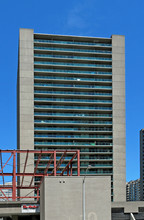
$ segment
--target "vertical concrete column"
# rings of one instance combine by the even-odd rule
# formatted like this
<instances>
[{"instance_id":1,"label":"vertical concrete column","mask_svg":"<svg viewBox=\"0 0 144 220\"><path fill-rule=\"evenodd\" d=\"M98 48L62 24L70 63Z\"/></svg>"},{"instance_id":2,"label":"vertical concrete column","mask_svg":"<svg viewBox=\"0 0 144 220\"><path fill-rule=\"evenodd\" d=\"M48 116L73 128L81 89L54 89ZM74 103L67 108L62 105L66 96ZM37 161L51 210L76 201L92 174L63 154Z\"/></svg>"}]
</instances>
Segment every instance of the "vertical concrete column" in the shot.
<instances>
[{"instance_id":1,"label":"vertical concrete column","mask_svg":"<svg viewBox=\"0 0 144 220\"><path fill-rule=\"evenodd\" d=\"M125 201L126 199L126 174L125 153L125 38L124 36L116 35L112 35L112 87L113 115L113 187L114 201Z\"/></svg>"},{"instance_id":2,"label":"vertical concrete column","mask_svg":"<svg viewBox=\"0 0 144 220\"><path fill-rule=\"evenodd\" d=\"M18 92L17 90L18 96L17 100L18 104L18 119L17 121L18 125L17 127L18 149L25 150L33 150L34 148L34 70L33 39L33 30L31 29L20 29L19 36L19 56L18 77L17 86ZM29 166L27 166L26 172L33 172L34 170L34 158L32 154L31 154L29 158L28 163ZM23 168L25 159L25 155L21 155L18 159L19 164L18 165L18 170L23 173ZM28 184L29 183L25 181L30 181L30 177L29 179L28 177L24 179L24 184ZM26 191L21 191L23 196L30 192L25 190Z\"/></svg>"}]
</instances>

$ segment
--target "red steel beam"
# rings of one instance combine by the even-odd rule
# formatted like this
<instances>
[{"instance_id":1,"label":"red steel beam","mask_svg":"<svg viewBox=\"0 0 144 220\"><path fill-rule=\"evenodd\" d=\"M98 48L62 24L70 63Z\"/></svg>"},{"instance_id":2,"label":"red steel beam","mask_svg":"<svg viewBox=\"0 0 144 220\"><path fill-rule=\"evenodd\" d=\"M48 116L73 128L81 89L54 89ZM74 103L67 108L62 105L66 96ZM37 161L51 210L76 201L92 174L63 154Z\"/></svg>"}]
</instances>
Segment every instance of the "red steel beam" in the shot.
<instances>
[{"instance_id":1,"label":"red steel beam","mask_svg":"<svg viewBox=\"0 0 144 220\"><path fill-rule=\"evenodd\" d=\"M77 175L80 176L80 150L77 150Z\"/></svg>"},{"instance_id":2,"label":"red steel beam","mask_svg":"<svg viewBox=\"0 0 144 220\"><path fill-rule=\"evenodd\" d=\"M70 176L72 176L72 161L70 164Z\"/></svg>"},{"instance_id":3,"label":"red steel beam","mask_svg":"<svg viewBox=\"0 0 144 220\"><path fill-rule=\"evenodd\" d=\"M37 198L37 200L40 196L38 195L39 191L39 188L45 176L52 175L56 176L57 175L63 175L65 171L67 171L67 175L72 175L72 162L77 155L77 169L78 177L80 174L80 151L78 150L69 151L61 150L48 151L34 150L1 150L0 153L11 153L10 157L8 159L2 168L2 155L0 155L1 160L1 164L0 177L1 175L4 179L4 176L11 176L13 177L12 182L12 186L7 185L9 186L4 185L4 181L2 186L1 184L0 187L0 191L2 191L2 189L12 189L12 197L7 197L8 198L12 198L13 202L14 200L15 202L16 198ZM25 173L26 169L28 158L29 153L39 154L38 161L37 159L36 166L33 173ZM16 173L16 153L26 153L26 157L24 165L23 173ZM47 154L51 154L48 163L47 161L47 165L44 171L44 173L36 173L38 167L39 161L40 163L41 155L42 153ZM30 189L37 190L37 196L28 196L29 194L23 197L17 197L16 194L16 189ZM74 154L66 166L63 170L62 173L57 173L57 171L64 160L67 153L74 153ZM4 168L8 163L12 156L13 156L13 172L11 173L4 173L3 170ZM32 178L30 185L24 185L23 187L24 176L31 176ZM21 186L16 186L16 178L17 176L21 176L22 178ZM34 186L33 184L32 186L33 178L35 177L41 177L41 178L38 184ZM47 172L52 162L53 160L54 162L54 169L51 174L47 174ZM56 152L63 153L57 164L56 162ZM1 198L7 198L3 193L4 197L0 197Z\"/></svg>"},{"instance_id":4,"label":"red steel beam","mask_svg":"<svg viewBox=\"0 0 144 220\"><path fill-rule=\"evenodd\" d=\"M13 182L12 195L12 200L15 201L16 199L16 153L14 150L13 157L13 179L12 184Z\"/></svg>"},{"instance_id":5,"label":"red steel beam","mask_svg":"<svg viewBox=\"0 0 144 220\"><path fill-rule=\"evenodd\" d=\"M28 158L28 152L30 151L27 151L25 162L23 171L23 175L25 172ZM22 177L21 186L23 185L24 178L24 174Z\"/></svg>"},{"instance_id":6,"label":"red steel beam","mask_svg":"<svg viewBox=\"0 0 144 220\"><path fill-rule=\"evenodd\" d=\"M2 153L0 151L0 155L1 165L1 169L2 167ZM3 182L3 186L4 184L4 176L2 176ZM3 171L2 169L2 173L3 175Z\"/></svg>"},{"instance_id":7,"label":"red steel beam","mask_svg":"<svg viewBox=\"0 0 144 220\"><path fill-rule=\"evenodd\" d=\"M68 152L64 152L57 164L56 169L57 170L58 170L60 166L63 162L67 153Z\"/></svg>"},{"instance_id":8,"label":"red steel beam","mask_svg":"<svg viewBox=\"0 0 144 220\"><path fill-rule=\"evenodd\" d=\"M38 202L40 197L39 196L39 189L37 189L37 202Z\"/></svg>"},{"instance_id":9,"label":"red steel beam","mask_svg":"<svg viewBox=\"0 0 144 220\"><path fill-rule=\"evenodd\" d=\"M54 154L51 154L50 158L44 171L44 175L47 175L47 172L54 157Z\"/></svg>"},{"instance_id":10,"label":"red steel beam","mask_svg":"<svg viewBox=\"0 0 144 220\"><path fill-rule=\"evenodd\" d=\"M50 158L44 171L44 176L42 177L38 186L40 187L41 184L43 180L45 175L47 175L47 172L53 159L54 155L55 154L51 154Z\"/></svg>"},{"instance_id":11,"label":"red steel beam","mask_svg":"<svg viewBox=\"0 0 144 220\"><path fill-rule=\"evenodd\" d=\"M0 189L0 190L4 196L3 198L8 200L9 201L8 197L6 196L2 189Z\"/></svg>"},{"instance_id":12,"label":"red steel beam","mask_svg":"<svg viewBox=\"0 0 144 220\"><path fill-rule=\"evenodd\" d=\"M67 172L67 176L69 176L69 167L68 165Z\"/></svg>"},{"instance_id":13,"label":"red steel beam","mask_svg":"<svg viewBox=\"0 0 144 220\"><path fill-rule=\"evenodd\" d=\"M23 187L20 186L15 187L18 189L38 189L38 187L36 186L30 186L32 187L26 186L21 186Z\"/></svg>"},{"instance_id":14,"label":"red steel beam","mask_svg":"<svg viewBox=\"0 0 144 220\"><path fill-rule=\"evenodd\" d=\"M56 176L56 151L54 151L54 176Z\"/></svg>"},{"instance_id":15,"label":"red steel beam","mask_svg":"<svg viewBox=\"0 0 144 220\"><path fill-rule=\"evenodd\" d=\"M40 153L37 161L36 164L34 171L34 175L33 175L29 186L31 186L34 178L39 164L41 158L42 152L41 155Z\"/></svg>"},{"instance_id":16,"label":"red steel beam","mask_svg":"<svg viewBox=\"0 0 144 220\"><path fill-rule=\"evenodd\" d=\"M39 187L35 186L30 186L32 187L26 186L16 186L17 189L37 189ZM12 186L8 186L4 185L6 186L0 186L0 190L3 189L12 189Z\"/></svg>"},{"instance_id":17,"label":"red steel beam","mask_svg":"<svg viewBox=\"0 0 144 220\"><path fill-rule=\"evenodd\" d=\"M44 153L52 153L55 151L51 151L47 150L49 151L45 150L44 151L42 150L1 150L2 153L13 153L15 151L17 153L28 153L26 152L33 153L39 153L37 154ZM61 151L60 150L60 152L61 152Z\"/></svg>"},{"instance_id":18,"label":"red steel beam","mask_svg":"<svg viewBox=\"0 0 144 220\"><path fill-rule=\"evenodd\" d=\"M46 150L0 150L2 153L13 153L15 151L17 153L28 153L26 152L33 153L39 153L37 154L43 153L47 153L51 154L55 152L51 150L52 151ZM79 150L69 150L66 152L75 153ZM64 152L67 150L56 150L56 152Z\"/></svg>"},{"instance_id":19,"label":"red steel beam","mask_svg":"<svg viewBox=\"0 0 144 220\"><path fill-rule=\"evenodd\" d=\"M59 175L63 175L65 171L66 171L70 164L77 155L77 152L76 152L71 159L63 170L61 174Z\"/></svg>"},{"instance_id":20,"label":"red steel beam","mask_svg":"<svg viewBox=\"0 0 144 220\"><path fill-rule=\"evenodd\" d=\"M34 173L23 173L25 174L21 173L16 173L16 176L31 176L32 178L33 174L34 176L38 177L45 176L48 174L40 173L36 173L35 176ZM4 174L0 173L0 176L4 175L5 176L13 176L13 173L2 173Z\"/></svg>"},{"instance_id":21,"label":"red steel beam","mask_svg":"<svg viewBox=\"0 0 144 220\"><path fill-rule=\"evenodd\" d=\"M61 167L60 166L63 162L65 158L67 152L64 152L59 160L56 165L56 171L59 171L57 170ZM51 174L52 176L54 173L54 169Z\"/></svg>"},{"instance_id":22,"label":"red steel beam","mask_svg":"<svg viewBox=\"0 0 144 220\"><path fill-rule=\"evenodd\" d=\"M2 168L1 167L0 174L2 172L4 168L7 164L13 155L11 152L11 155L6 162ZM2 152L2 151L1 150L1 152Z\"/></svg>"},{"instance_id":23,"label":"red steel beam","mask_svg":"<svg viewBox=\"0 0 144 220\"><path fill-rule=\"evenodd\" d=\"M23 196L23 197L18 196L17 199L22 199L27 198L25 199L29 198L27 199L32 198L36 198L37 199L37 196L25 196L27 197ZM4 199L4 197L0 197L0 199ZM7 197L9 199L13 197ZM41 197L39 196L38 196L39 199Z\"/></svg>"},{"instance_id":24,"label":"red steel beam","mask_svg":"<svg viewBox=\"0 0 144 220\"><path fill-rule=\"evenodd\" d=\"M12 184L11 186L3 185L1 187L0 185L0 189L12 189Z\"/></svg>"}]
</instances>

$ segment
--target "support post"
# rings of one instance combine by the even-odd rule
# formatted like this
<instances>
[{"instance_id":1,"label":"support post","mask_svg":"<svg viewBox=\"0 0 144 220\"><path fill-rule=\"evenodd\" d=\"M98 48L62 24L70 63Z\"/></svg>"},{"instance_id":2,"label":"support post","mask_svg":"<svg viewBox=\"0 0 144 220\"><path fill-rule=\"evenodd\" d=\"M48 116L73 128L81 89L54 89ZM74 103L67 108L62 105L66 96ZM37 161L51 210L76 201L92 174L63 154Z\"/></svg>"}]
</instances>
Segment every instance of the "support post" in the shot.
<instances>
[{"instance_id":1,"label":"support post","mask_svg":"<svg viewBox=\"0 0 144 220\"><path fill-rule=\"evenodd\" d=\"M72 161L70 164L70 176L72 176Z\"/></svg>"},{"instance_id":2,"label":"support post","mask_svg":"<svg viewBox=\"0 0 144 220\"><path fill-rule=\"evenodd\" d=\"M31 186L33 182L33 180L35 176L38 166L40 162L42 153L41 154L40 153L37 161L36 164L34 171L34 175L33 175L29 186Z\"/></svg>"},{"instance_id":3,"label":"support post","mask_svg":"<svg viewBox=\"0 0 144 220\"><path fill-rule=\"evenodd\" d=\"M56 151L54 151L54 176L56 176Z\"/></svg>"},{"instance_id":4,"label":"support post","mask_svg":"<svg viewBox=\"0 0 144 220\"><path fill-rule=\"evenodd\" d=\"M13 180L12 193L12 200L15 201L16 199L16 151L14 151L13 154Z\"/></svg>"},{"instance_id":5,"label":"support post","mask_svg":"<svg viewBox=\"0 0 144 220\"><path fill-rule=\"evenodd\" d=\"M66 166L63 170L60 175L63 176L64 172L68 170L67 169L70 164L74 159L76 157L77 157L78 154L77 151L76 152Z\"/></svg>"},{"instance_id":6,"label":"support post","mask_svg":"<svg viewBox=\"0 0 144 220\"><path fill-rule=\"evenodd\" d=\"M39 199L39 187L37 190L37 202Z\"/></svg>"},{"instance_id":7,"label":"support post","mask_svg":"<svg viewBox=\"0 0 144 220\"><path fill-rule=\"evenodd\" d=\"M83 220L85 220L85 177L84 175L83 184L83 189L82 187L83 193Z\"/></svg>"},{"instance_id":8,"label":"support post","mask_svg":"<svg viewBox=\"0 0 144 220\"><path fill-rule=\"evenodd\" d=\"M80 150L78 150L77 153L77 175L80 176Z\"/></svg>"},{"instance_id":9,"label":"support post","mask_svg":"<svg viewBox=\"0 0 144 220\"><path fill-rule=\"evenodd\" d=\"M92 165L88 165L88 167L87 167L85 175L83 179L82 185L82 189L83 197L82 196L83 200L83 220L85 220L85 219L86 213L85 215L86 210L84 209L86 209L85 202L86 199L85 194L85 184L87 172L88 170L91 166Z\"/></svg>"},{"instance_id":10,"label":"support post","mask_svg":"<svg viewBox=\"0 0 144 220\"><path fill-rule=\"evenodd\" d=\"M25 172L27 163L29 153L28 152L30 151L27 151L25 162L23 171L23 175ZM24 177L24 175L22 176L21 187L23 185Z\"/></svg>"},{"instance_id":11,"label":"support post","mask_svg":"<svg viewBox=\"0 0 144 220\"><path fill-rule=\"evenodd\" d=\"M68 165L67 172L67 176L69 176L69 167Z\"/></svg>"},{"instance_id":12,"label":"support post","mask_svg":"<svg viewBox=\"0 0 144 220\"><path fill-rule=\"evenodd\" d=\"M0 155L1 165L1 169L2 167L2 153L0 151ZM4 184L4 174L2 177L3 181L3 186ZM2 169L2 173L3 175L3 171Z\"/></svg>"},{"instance_id":13,"label":"support post","mask_svg":"<svg viewBox=\"0 0 144 220\"><path fill-rule=\"evenodd\" d=\"M133 214L134 213L130 213L130 220L136 220Z\"/></svg>"}]
</instances>

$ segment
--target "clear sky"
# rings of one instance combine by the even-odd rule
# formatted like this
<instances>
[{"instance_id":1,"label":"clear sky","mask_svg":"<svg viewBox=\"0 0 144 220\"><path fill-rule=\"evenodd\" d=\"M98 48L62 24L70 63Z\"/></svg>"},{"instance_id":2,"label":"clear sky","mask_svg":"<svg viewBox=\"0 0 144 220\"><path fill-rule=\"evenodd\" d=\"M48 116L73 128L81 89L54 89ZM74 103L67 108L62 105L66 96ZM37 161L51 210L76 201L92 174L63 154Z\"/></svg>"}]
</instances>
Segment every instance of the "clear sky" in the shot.
<instances>
[{"instance_id":1,"label":"clear sky","mask_svg":"<svg viewBox=\"0 0 144 220\"><path fill-rule=\"evenodd\" d=\"M0 130L0 148L5 149L16 149L16 89L18 54L18 42L19 28L33 28L35 33L46 33L53 34L74 35L105 37L111 37L112 34L116 34L125 35L126 39L126 159L127 181L139 178L139 130L144 127L144 0L131 1L129 0L108 0L53 0L40 0L42 1L34 0L1 0L0 3L0 75L1 78L0 83L0 113L1 117Z\"/></svg>"}]
</instances>

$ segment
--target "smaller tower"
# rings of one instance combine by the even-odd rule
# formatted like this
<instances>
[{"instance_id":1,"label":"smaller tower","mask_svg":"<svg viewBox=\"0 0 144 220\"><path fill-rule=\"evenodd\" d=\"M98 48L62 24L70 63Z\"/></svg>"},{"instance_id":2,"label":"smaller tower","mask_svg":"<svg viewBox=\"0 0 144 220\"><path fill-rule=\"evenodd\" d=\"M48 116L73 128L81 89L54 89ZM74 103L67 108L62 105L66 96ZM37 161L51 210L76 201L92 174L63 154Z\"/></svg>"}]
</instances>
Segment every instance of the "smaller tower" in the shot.
<instances>
[{"instance_id":1,"label":"smaller tower","mask_svg":"<svg viewBox=\"0 0 144 220\"><path fill-rule=\"evenodd\" d=\"M144 198L144 184L143 186L144 182L144 129L141 129L140 132L140 200L142 200L143 202Z\"/></svg>"},{"instance_id":2,"label":"smaller tower","mask_svg":"<svg viewBox=\"0 0 144 220\"><path fill-rule=\"evenodd\" d=\"M140 199L140 179L136 179L138 180L132 180L126 183L126 197L127 201L139 201Z\"/></svg>"}]
</instances>

